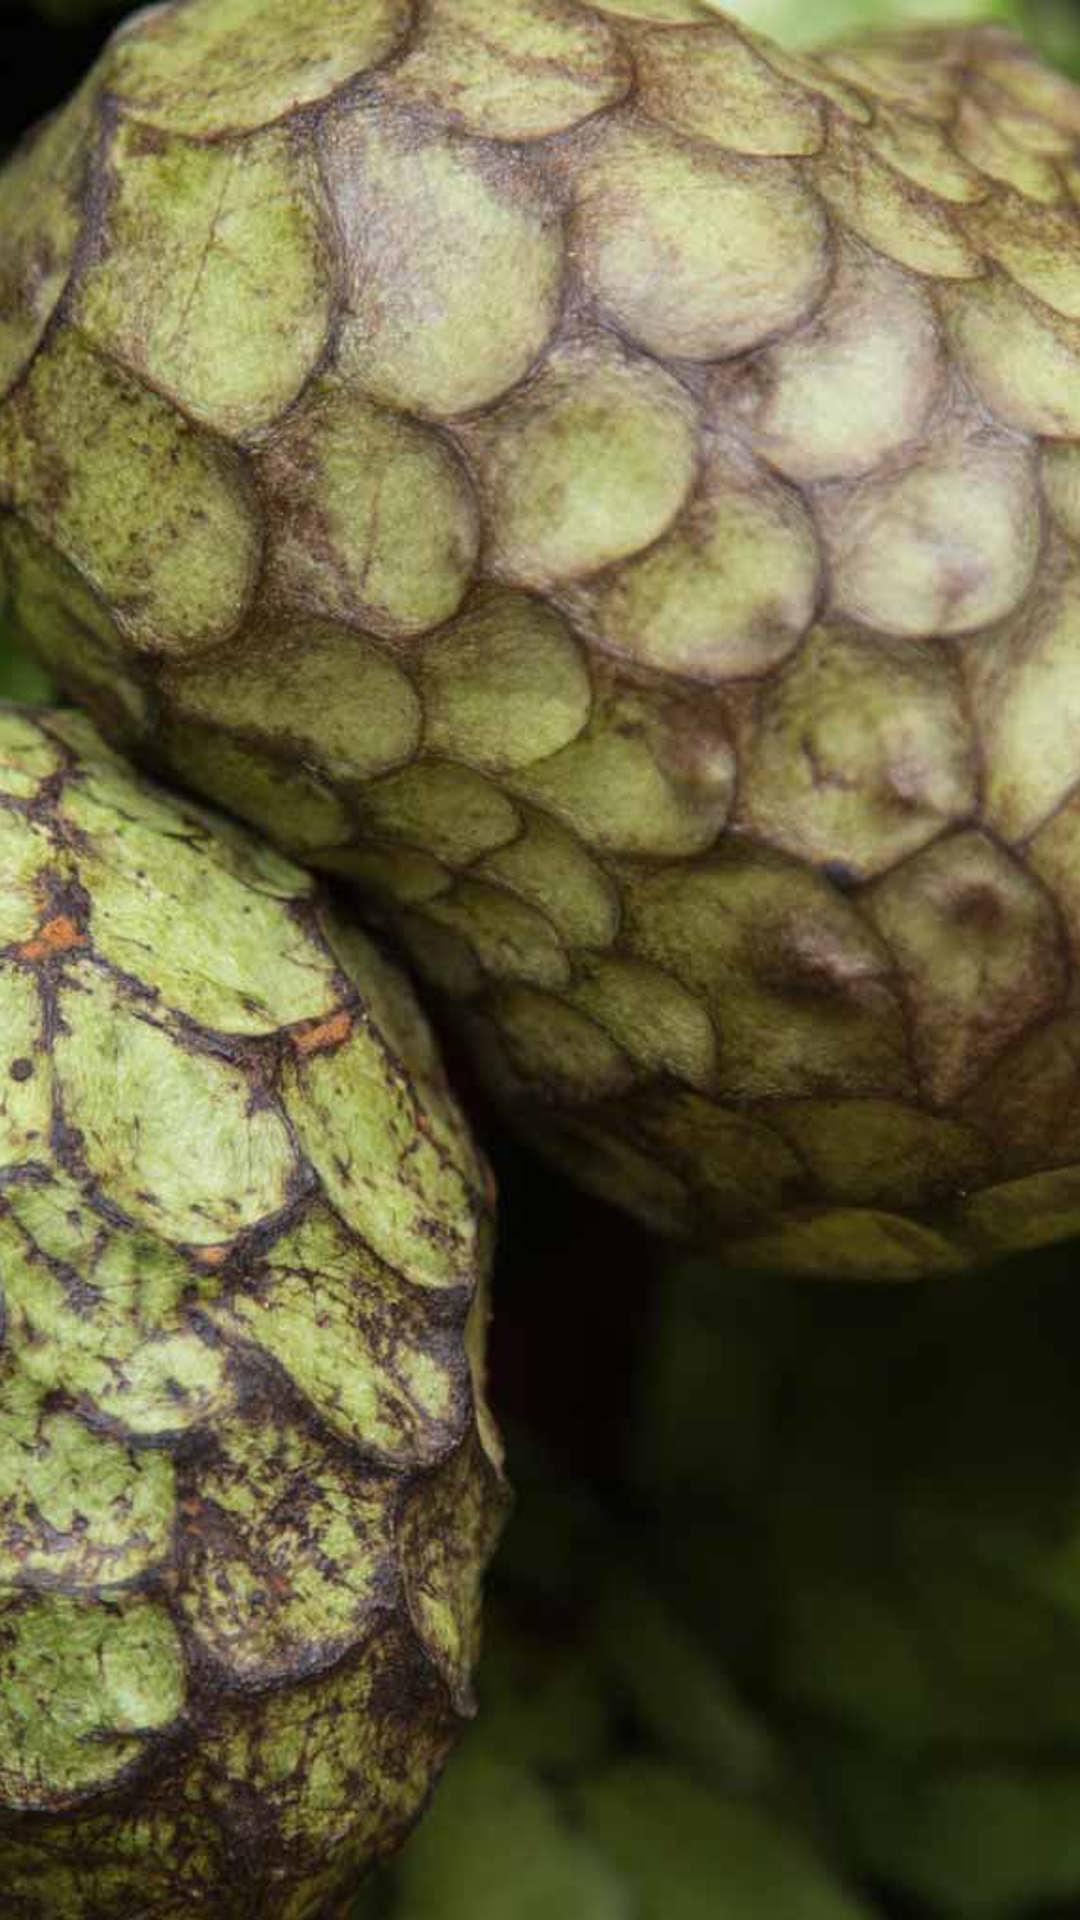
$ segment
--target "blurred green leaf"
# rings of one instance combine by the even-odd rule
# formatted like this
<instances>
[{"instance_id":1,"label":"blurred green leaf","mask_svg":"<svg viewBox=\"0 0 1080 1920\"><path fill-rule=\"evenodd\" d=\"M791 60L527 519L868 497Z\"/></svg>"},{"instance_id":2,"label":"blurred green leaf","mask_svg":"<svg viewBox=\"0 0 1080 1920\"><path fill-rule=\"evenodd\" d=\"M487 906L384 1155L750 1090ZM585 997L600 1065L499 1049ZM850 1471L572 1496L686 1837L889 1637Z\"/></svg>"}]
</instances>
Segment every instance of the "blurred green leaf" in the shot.
<instances>
[{"instance_id":1,"label":"blurred green leaf","mask_svg":"<svg viewBox=\"0 0 1080 1920\"><path fill-rule=\"evenodd\" d=\"M811 0L722 0L722 10L782 43L797 47L813 47L858 33L913 24L946 25L992 21L1011 26L1029 40L1045 59L1075 73L1080 73L1080 9L1074 0Z\"/></svg>"},{"instance_id":2,"label":"blurred green leaf","mask_svg":"<svg viewBox=\"0 0 1080 1920\"><path fill-rule=\"evenodd\" d=\"M679 1576L683 1616L695 1619L704 1655L731 1671L735 1642L723 1587L740 1589L761 1623L747 1663L739 1651L733 1669L769 1715L781 1752L790 1740L844 1861L929 1905L927 1920L1035 1920L1047 1901L1080 1896L1080 1431L1076 1417L1080 1324L1076 1247L1065 1245L948 1283L903 1289L782 1285L771 1302L705 1262L671 1262L658 1293L658 1332L643 1370L638 1474L668 1583ZM707 1418L710 1376L720 1403L712 1432ZM752 1384L728 1400L733 1368ZM678 1431L680 1387L686 1395L687 1434ZM720 1495L708 1506L709 1475Z\"/></svg>"},{"instance_id":3,"label":"blurred green leaf","mask_svg":"<svg viewBox=\"0 0 1080 1920\"><path fill-rule=\"evenodd\" d=\"M54 698L54 686L45 670L25 652L17 640L3 609L0 604L0 699L20 704L34 704L47 702Z\"/></svg>"},{"instance_id":4,"label":"blurred green leaf","mask_svg":"<svg viewBox=\"0 0 1080 1920\"><path fill-rule=\"evenodd\" d=\"M694 1632L658 1589L641 1522L551 1467L537 1447L515 1434L509 1452L520 1501L491 1581L478 1722L449 1766L428 1813L400 1858L361 1893L349 1920L870 1920L871 1913L842 1890L820 1848L816 1814L785 1750L726 1673L723 1655ZM651 1863L644 1867L623 1831L624 1801L633 1826L642 1780L652 1807L642 1832Z\"/></svg>"},{"instance_id":5,"label":"blurred green leaf","mask_svg":"<svg viewBox=\"0 0 1080 1920\"><path fill-rule=\"evenodd\" d=\"M0 699L20 704L36 704L48 702L53 696L52 683L43 669L25 656L5 649L0 638Z\"/></svg>"},{"instance_id":6,"label":"blurred green leaf","mask_svg":"<svg viewBox=\"0 0 1080 1920\"><path fill-rule=\"evenodd\" d=\"M1017 9L1018 25L1047 60L1080 79L1080 7L1075 0L1026 0Z\"/></svg>"},{"instance_id":7,"label":"blurred green leaf","mask_svg":"<svg viewBox=\"0 0 1080 1920\"><path fill-rule=\"evenodd\" d=\"M976 1763L940 1761L929 1769L905 1765L883 1752L837 1742L832 1750L822 1747L814 1761L827 1777L830 1802L837 1814L839 1842L888 1881L909 1886L944 1920L1033 1920L1053 1897L1074 1895L1080 1879L1080 1766L1062 1761L1016 1769L988 1760ZM1065 1910L1077 1914L1075 1902Z\"/></svg>"},{"instance_id":8,"label":"blurred green leaf","mask_svg":"<svg viewBox=\"0 0 1080 1920\"><path fill-rule=\"evenodd\" d=\"M768 1792L782 1778L782 1761L765 1727L744 1706L716 1658L684 1626L640 1577L617 1563L608 1568L595 1628L597 1646L640 1723L660 1749L686 1763L700 1779L719 1779L741 1791Z\"/></svg>"},{"instance_id":9,"label":"blurred green leaf","mask_svg":"<svg viewBox=\"0 0 1080 1920\"><path fill-rule=\"evenodd\" d=\"M869 1909L843 1890L799 1835L750 1801L713 1792L672 1768L649 1762L629 1760L583 1785L577 1797L585 1832L615 1864L634 1893L637 1920L870 1920Z\"/></svg>"},{"instance_id":10,"label":"blurred green leaf","mask_svg":"<svg viewBox=\"0 0 1080 1920\"><path fill-rule=\"evenodd\" d=\"M1023 9L1022 0L813 0L809 5L806 0L723 0L722 10L764 34L789 45L814 46L864 30L916 23L950 24L991 19L1017 24Z\"/></svg>"},{"instance_id":11,"label":"blurred green leaf","mask_svg":"<svg viewBox=\"0 0 1080 1920\"><path fill-rule=\"evenodd\" d=\"M758 1274L743 1275L706 1260L687 1260L670 1267L656 1296L655 1315L646 1355L633 1448L633 1475L642 1492L661 1491L665 1500L706 1501L713 1510L719 1498L737 1505L754 1495L763 1469L772 1431L775 1395L782 1380L788 1346L798 1331L791 1290Z\"/></svg>"},{"instance_id":12,"label":"blurred green leaf","mask_svg":"<svg viewBox=\"0 0 1080 1920\"><path fill-rule=\"evenodd\" d=\"M393 1920L636 1920L628 1895L598 1847L574 1829L554 1798L529 1771L469 1743L451 1765L426 1820L403 1855L396 1874L397 1895Z\"/></svg>"},{"instance_id":13,"label":"blurred green leaf","mask_svg":"<svg viewBox=\"0 0 1080 1920\"><path fill-rule=\"evenodd\" d=\"M480 1723L485 1745L510 1761L530 1767L546 1775L571 1775L595 1765L613 1739L612 1706L590 1648L563 1639L511 1627L495 1611L485 1633L484 1656L480 1687Z\"/></svg>"}]
</instances>

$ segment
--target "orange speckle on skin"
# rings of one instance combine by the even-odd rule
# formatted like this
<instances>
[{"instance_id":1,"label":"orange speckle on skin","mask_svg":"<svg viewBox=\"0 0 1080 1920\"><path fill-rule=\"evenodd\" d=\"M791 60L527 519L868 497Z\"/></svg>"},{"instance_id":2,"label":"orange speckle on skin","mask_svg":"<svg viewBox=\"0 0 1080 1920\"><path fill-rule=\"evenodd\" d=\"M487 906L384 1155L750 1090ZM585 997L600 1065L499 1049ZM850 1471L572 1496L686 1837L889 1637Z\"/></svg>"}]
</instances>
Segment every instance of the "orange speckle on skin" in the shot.
<instances>
[{"instance_id":1,"label":"orange speckle on skin","mask_svg":"<svg viewBox=\"0 0 1080 1920\"><path fill-rule=\"evenodd\" d=\"M228 1258L231 1250L230 1246L226 1244L201 1246L193 1250L194 1257L201 1265L213 1269L217 1269L224 1265Z\"/></svg>"},{"instance_id":2,"label":"orange speckle on skin","mask_svg":"<svg viewBox=\"0 0 1080 1920\"><path fill-rule=\"evenodd\" d=\"M302 1055L307 1055L320 1051L325 1051L342 1044L351 1034L353 1023L352 1015L344 1008L322 1020L299 1028L292 1035L294 1047Z\"/></svg>"},{"instance_id":3,"label":"orange speckle on skin","mask_svg":"<svg viewBox=\"0 0 1080 1920\"><path fill-rule=\"evenodd\" d=\"M60 914L43 923L34 937L22 945L18 950L20 957L27 961L40 962L54 955L87 945L87 937L67 915Z\"/></svg>"}]
</instances>

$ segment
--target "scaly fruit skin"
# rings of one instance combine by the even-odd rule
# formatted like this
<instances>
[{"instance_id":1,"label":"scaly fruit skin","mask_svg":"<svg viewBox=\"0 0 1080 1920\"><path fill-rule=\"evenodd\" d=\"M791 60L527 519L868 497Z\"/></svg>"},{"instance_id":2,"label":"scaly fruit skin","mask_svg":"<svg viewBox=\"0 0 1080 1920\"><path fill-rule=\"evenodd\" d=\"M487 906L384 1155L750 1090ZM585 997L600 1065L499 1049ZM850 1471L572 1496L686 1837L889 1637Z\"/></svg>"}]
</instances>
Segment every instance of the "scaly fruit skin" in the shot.
<instances>
[{"instance_id":1,"label":"scaly fruit skin","mask_svg":"<svg viewBox=\"0 0 1080 1920\"><path fill-rule=\"evenodd\" d=\"M364 938L334 921L306 875L245 832L138 781L77 713L39 714L0 708L0 998L4 1051L0 1097L0 1882L6 1920L174 1920L198 1910L224 1920L302 1920L324 1913L411 1825L469 1707L479 1579L501 1503L497 1442L482 1402L483 1262L490 1215L484 1179L410 991Z\"/></svg>"},{"instance_id":2,"label":"scaly fruit skin","mask_svg":"<svg viewBox=\"0 0 1080 1920\"><path fill-rule=\"evenodd\" d=\"M179 0L133 19L71 102L12 162L0 187L0 534L17 621L66 684L127 745L356 887L459 1016L494 1091L580 1178L665 1230L717 1240L743 1263L898 1279L941 1272L1080 1228L1080 801L1075 793L1080 641L1080 94L997 27L887 35L804 63L689 0L317 0Z\"/></svg>"}]
</instances>

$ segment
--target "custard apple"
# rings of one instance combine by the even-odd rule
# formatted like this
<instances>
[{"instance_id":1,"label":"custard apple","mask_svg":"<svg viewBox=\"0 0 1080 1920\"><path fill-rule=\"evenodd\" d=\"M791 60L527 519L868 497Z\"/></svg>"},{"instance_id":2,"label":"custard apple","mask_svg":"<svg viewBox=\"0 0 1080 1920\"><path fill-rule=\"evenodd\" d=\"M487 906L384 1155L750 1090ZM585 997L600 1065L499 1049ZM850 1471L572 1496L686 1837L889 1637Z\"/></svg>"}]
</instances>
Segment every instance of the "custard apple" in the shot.
<instances>
[{"instance_id":1,"label":"custard apple","mask_svg":"<svg viewBox=\"0 0 1080 1920\"><path fill-rule=\"evenodd\" d=\"M491 1195L412 994L367 938L334 919L307 875L242 831L135 778L78 713L0 710L0 1779L0 1882L4 1920L322 1920L412 1824L470 1707L479 1581L502 1507L500 1456L481 1383Z\"/></svg>"},{"instance_id":2,"label":"custard apple","mask_svg":"<svg viewBox=\"0 0 1080 1920\"><path fill-rule=\"evenodd\" d=\"M1080 92L999 25L883 32L804 59L694 0L171 0L127 21L70 102L25 143L0 180L0 546L18 626L115 739L351 886L450 1011L505 1110L579 1178L665 1231L714 1243L744 1265L899 1279L937 1274L1080 1230Z\"/></svg>"}]
</instances>

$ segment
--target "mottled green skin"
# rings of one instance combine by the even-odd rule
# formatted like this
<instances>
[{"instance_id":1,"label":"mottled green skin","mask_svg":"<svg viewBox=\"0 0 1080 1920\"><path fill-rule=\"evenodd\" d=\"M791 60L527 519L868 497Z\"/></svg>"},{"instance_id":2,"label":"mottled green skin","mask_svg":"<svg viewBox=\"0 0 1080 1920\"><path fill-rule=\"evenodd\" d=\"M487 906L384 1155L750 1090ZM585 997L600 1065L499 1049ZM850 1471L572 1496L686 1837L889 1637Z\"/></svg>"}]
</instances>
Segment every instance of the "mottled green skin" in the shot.
<instances>
[{"instance_id":1,"label":"mottled green skin","mask_svg":"<svg viewBox=\"0 0 1080 1920\"><path fill-rule=\"evenodd\" d=\"M307 876L246 833L135 778L80 715L0 710L0 1875L5 1920L170 1920L199 1910L227 1920L313 1920L409 1828L469 1707L479 1578L500 1509L498 1451L480 1381L490 1196L411 993L366 939L334 920Z\"/></svg>"},{"instance_id":2,"label":"mottled green skin","mask_svg":"<svg viewBox=\"0 0 1080 1920\"><path fill-rule=\"evenodd\" d=\"M1080 94L999 28L920 31L836 50L814 65L771 47L696 0L178 0L132 20L75 97L15 158L0 183L0 542L20 629L117 738L356 889L459 1018L498 1097L577 1176L669 1232L707 1237L756 1265L902 1280L1080 1229L1080 803L1076 789L1080 624Z\"/></svg>"},{"instance_id":3,"label":"mottled green skin","mask_svg":"<svg viewBox=\"0 0 1080 1920\"><path fill-rule=\"evenodd\" d=\"M1080 1435L1076 1415L1080 1314L1075 1254L1022 1259L944 1287L812 1289L695 1267L666 1273L664 1318L651 1349L639 1435L638 1481L654 1514L653 1553L715 1649L735 1664L780 1738L793 1737L843 1860L870 1879L902 1889L944 1920L1025 1920L1075 1912L1080 1896Z\"/></svg>"}]
</instances>

